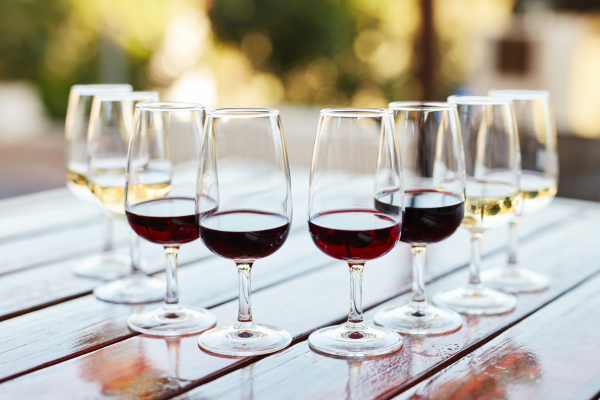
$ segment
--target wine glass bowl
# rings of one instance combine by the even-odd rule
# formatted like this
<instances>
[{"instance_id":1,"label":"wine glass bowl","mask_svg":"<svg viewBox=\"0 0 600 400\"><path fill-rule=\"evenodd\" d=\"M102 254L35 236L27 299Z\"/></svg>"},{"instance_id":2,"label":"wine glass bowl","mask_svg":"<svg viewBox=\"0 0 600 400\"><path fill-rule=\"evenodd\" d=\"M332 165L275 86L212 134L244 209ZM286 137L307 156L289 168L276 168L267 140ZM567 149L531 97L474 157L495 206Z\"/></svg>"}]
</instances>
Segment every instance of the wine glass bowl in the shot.
<instances>
[{"instance_id":1,"label":"wine glass bowl","mask_svg":"<svg viewBox=\"0 0 600 400\"><path fill-rule=\"evenodd\" d=\"M402 333L422 335L440 334L457 330L462 326L462 317L452 310L431 305L425 296L424 275L425 251L428 244L440 242L453 234L461 224L464 214L465 190L465 178L464 156L456 105L439 102L393 102L388 106L395 113L395 123L403 166L405 193L405 210L400 241L411 245L413 257L413 290L412 299L408 304L379 311L374 318L376 324Z\"/></svg>"},{"instance_id":2,"label":"wine glass bowl","mask_svg":"<svg viewBox=\"0 0 600 400\"><path fill-rule=\"evenodd\" d=\"M507 98L486 96L449 96L448 102L456 104L461 127L465 157L466 187L465 213L461 226L469 230L471 234L471 261L469 267L469 284L464 287L436 293L432 301L437 305L452 309L463 314L488 315L508 312L516 307L516 297L485 287L480 281L481 253L481 240L485 230L508 223L517 212L521 199L519 181L521 165L518 139L512 102Z\"/></svg>"},{"instance_id":3,"label":"wine glass bowl","mask_svg":"<svg viewBox=\"0 0 600 400\"><path fill-rule=\"evenodd\" d=\"M330 355L359 357L385 354L402 349L403 339L399 334L385 328L365 324L362 313L362 272L366 262L380 257L391 251L397 243L402 228L403 192L400 157L394 132L393 115L390 110L376 109L349 109L321 109L313 156L310 181L308 225L313 242L323 252L333 258L347 262L350 270L350 311L348 320L344 325L321 328L309 336L309 345L313 350Z\"/></svg>"},{"instance_id":4,"label":"wine glass bowl","mask_svg":"<svg viewBox=\"0 0 600 400\"><path fill-rule=\"evenodd\" d=\"M512 100L515 110L515 114L519 135L522 168L520 182L520 188L523 198L522 205L518 208L516 217L511 221L509 231L509 254L507 264L503 267L482 271L482 279L485 284L494 288L513 293L534 292L546 289L549 284L549 278L545 275L535 272L518 265L518 229L521 216L535 212L548 206L557 193L558 171L557 139L552 106L550 100L550 93L546 91L522 90L491 90L489 95L505 97Z\"/></svg>"},{"instance_id":5,"label":"wine glass bowl","mask_svg":"<svg viewBox=\"0 0 600 400\"><path fill-rule=\"evenodd\" d=\"M207 310L180 305L177 278L177 258L180 246L200 238L196 221L202 213L211 211L217 203L204 202L205 209L196 210L196 176L200 160L200 143L203 129L204 106L191 103L153 102L137 104L132 136L128 154L125 193L125 211L127 219L134 232L148 241L164 246L167 259L165 303L159 308L132 314L128 320L128 325L132 330L156 336L178 336L201 332L216 325L216 317Z\"/></svg>"},{"instance_id":6,"label":"wine glass bowl","mask_svg":"<svg viewBox=\"0 0 600 400\"><path fill-rule=\"evenodd\" d=\"M127 93L133 90L132 86L128 84L95 84L91 85L75 85L70 89L69 99L65 124L65 144L66 178L67 186L73 194L87 201L93 200L86 179L88 164L88 157L87 140L89 127L89 123L93 99L97 95L116 93Z\"/></svg>"},{"instance_id":7,"label":"wine glass bowl","mask_svg":"<svg viewBox=\"0 0 600 400\"><path fill-rule=\"evenodd\" d=\"M214 202L216 206L209 212L199 216L197 223L201 240L208 249L219 256L233 261L237 267L240 291L237 323L212 329L202 334L197 342L201 348L212 353L233 356L246 356L272 353L288 346L292 339L290 334L279 327L255 323L251 312L251 270L255 262L273 254L283 246L289 234L292 215L291 182L283 132L278 110L269 109L241 108L210 110L208 114L202 146L196 198L198 209L207 209L206 205Z\"/></svg>"}]
</instances>

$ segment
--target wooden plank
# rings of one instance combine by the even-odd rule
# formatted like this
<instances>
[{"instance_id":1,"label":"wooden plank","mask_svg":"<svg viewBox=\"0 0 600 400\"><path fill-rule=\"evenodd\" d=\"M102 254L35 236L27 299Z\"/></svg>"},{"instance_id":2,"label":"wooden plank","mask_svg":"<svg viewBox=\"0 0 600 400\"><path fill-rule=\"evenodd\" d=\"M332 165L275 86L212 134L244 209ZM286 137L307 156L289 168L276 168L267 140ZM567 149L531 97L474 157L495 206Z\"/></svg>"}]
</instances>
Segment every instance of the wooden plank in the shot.
<instances>
[{"instance_id":1,"label":"wooden plank","mask_svg":"<svg viewBox=\"0 0 600 400\"><path fill-rule=\"evenodd\" d=\"M600 254L600 228L586 221L580 220L561 227L561 236L554 232L548 232L531 240L523 249L523 262L551 275L553 279L550 289L540 293L519 295L519 304L514 312L502 315L485 317L467 316L463 327L455 333L430 337L405 336L405 348L394 355L362 360L346 360L320 355L310 350L306 341L203 385L180 396L177 400L210 399L240 399L252 392L253 398L318 399L346 398L359 399L386 398L421 380L430 373L459 359L501 331L552 301L600 270L600 264L595 262ZM430 287L434 292L465 283L467 272L462 270L435 281ZM407 294L369 311L366 316L370 324L375 313L384 307L405 303L410 299ZM499 254L486 263L497 265L505 261L504 254ZM457 396L451 399L470 398ZM573 240L564 241L565 236ZM299 319L308 317L300 314ZM436 396L426 398L445 398Z\"/></svg>"},{"instance_id":2,"label":"wooden plank","mask_svg":"<svg viewBox=\"0 0 600 400\"><path fill-rule=\"evenodd\" d=\"M104 243L101 223L97 221L92 223L76 225L57 231L49 231L29 237L21 237L0 243L0 253L4 255L0 260L0 274L11 273L29 268L69 259L75 257L86 255L90 256L99 253ZM114 240L118 248L123 248L128 242L131 230L122 220L114 224Z\"/></svg>"},{"instance_id":3,"label":"wooden plank","mask_svg":"<svg viewBox=\"0 0 600 400\"><path fill-rule=\"evenodd\" d=\"M434 399L524 399L590 399L598 395L600 391L600 343L597 339L600 316L597 311L600 307L600 277L596 276L521 322L437 374L395 398L399 400Z\"/></svg>"},{"instance_id":4,"label":"wooden plank","mask_svg":"<svg viewBox=\"0 0 600 400\"><path fill-rule=\"evenodd\" d=\"M0 393L23 398L34 397L40 393L54 393L57 398L69 398L75 389L79 396L95 397L112 393L123 393L135 387L150 396L150 387L160 386L158 397L169 393L174 394L185 387L192 387L216 374L223 373L238 366L248 360L214 357L201 352L197 345L197 335L170 341L139 335L104 348L15 379L0 385ZM301 339L318 327L337 322L343 318L347 307L347 269L339 262L299 277L253 293L253 310L257 321L277 325L289 330L296 339ZM406 248L400 246L389 255L371 263L365 272L365 307L371 307L408 290L410 286L410 272ZM467 257L466 238L462 236L463 242L461 247L449 240L431 248L429 261L435 264L430 269L430 275L437 276L445 274L466 262ZM237 300L214 308L221 324L232 323L237 314ZM497 248L503 241L492 239L501 237L500 230L490 234L489 246ZM588 222L578 224L573 234L593 228ZM60 376L61 381L70 381L69 389L64 388L55 380ZM146 349L138 354L131 354L131 348ZM258 263L254 271L259 272L262 267ZM88 367L94 365L94 371L85 371ZM551 235L546 229L544 240ZM584 245L587 234L579 243ZM26 382L36 382L35 388ZM165 360L179 359L165 364ZM8 366L15 371L15 363ZM498 254L500 258L504 260L504 254ZM143 370L131 366L143 366ZM302 246L301 252L309 250ZM19 357L11 356L14 361ZM465 278L463 272L461 283Z\"/></svg>"},{"instance_id":5,"label":"wooden plank","mask_svg":"<svg viewBox=\"0 0 600 400\"><path fill-rule=\"evenodd\" d=\"M18 238L24 238L31 235L60 230L72 226L85 224L96 223L100 220L101 214L99 210L91 205L73 196L67 188L61 188L3 200L0 201L0 226L4 227L0 233L0 242Z\"/></svg>"}]
</instances>

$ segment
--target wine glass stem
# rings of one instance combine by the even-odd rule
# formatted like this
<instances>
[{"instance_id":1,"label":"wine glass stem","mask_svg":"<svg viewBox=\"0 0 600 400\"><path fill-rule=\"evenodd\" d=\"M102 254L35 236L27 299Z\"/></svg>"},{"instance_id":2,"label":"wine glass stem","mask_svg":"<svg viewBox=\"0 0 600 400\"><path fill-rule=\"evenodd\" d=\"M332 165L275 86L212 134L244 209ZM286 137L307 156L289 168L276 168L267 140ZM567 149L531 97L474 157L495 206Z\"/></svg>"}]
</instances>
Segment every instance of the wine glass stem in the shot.
<instances>
[{"instance_id":1,"label":"wine glass stem","mask_svg":"<svg viewBox=\"0 0 600 400\"><path fill-rule=\"evenodd\" d=\"M141 269L140 264L141 259L140 254L140 240L139 236L132 231L130 237L131 273L131 275L140 275L144 273Z\"/></svg>"},{"instance_id":2,"label":"wine glass stem","mask_svg":"<svg viewBox=\"0 0 600 400\"><path fill-rule=\"evenodd\" d=\"M424 269L425 259L425 254L426 246L411 246L412 254L412 267L413 273L412 296L411 305L415 312L424 314L424 311L427 306L427 302L425 294Z\"/></svg>"},{"instance_id":3,"label":"wine glass stem","mask_svg":"<svg viewBox=\"0 0 600 400\"><path fill-rule=\"evenodd\" d=\"M481 284L480 277L481 255L482 240L483 232L476 232L471 232L472 236L471 241L471 258L469 268L469 282L470 286L478 286Z\"/></svg>"},{"instance_id":4,"label":"wine glass stem","mask_svg":"<svg viewBox=\"0 0 600 400\"><path fill-rule=\"evenodd\" d=\"M362 274L364 266L364 263L349 263L350 271L350 311L348 320L346 324L346 328L352 330L362 330L367 328L363 321L362 302Z\"/></svg>"},{"instance_id":5,"label":"wine glass stem","mask_svg":"<svg viewBox=\"0 0 600 400\"><path fill-rule=\"evenodd\" d=\"M165 298L165 306L177 306L179 301L178 296L177 266L177 260L179 248L178 246L170 247L165 246L165 250L167 262L166 269L166 274L167 290Z\"/></svg>"},{"instance_id":6,"label":"wine glass stem","mask_svg":"<svg viewBox=\"0 0 600 400\"><path fill-rule=\"evenodd\" d=\"M253 263L245 262L235 262L238 270L239 286L239 301L238 322L235 326L236 329L247 328L253 325L251 306L251 270Z\"/></svg>"},{"instance_id":7,"label":"wine glass stem","mask_svg":"<svg viewBox=\"0 0 600 400\"><path fill-rule=\"evenodd\" d=\"M520 216L515 216L513 220L509 224L509 242L508 253L508 262L506 266L508 269L512 270L517 268L518 260L519 230L520 220Z\"/></svg>"},{"instance_id":8,"label":"wine glass stem","mask_svg":"<svg viewBox=\"0 0 600 400\"><path fill-rule=\"evenodd\" d=\"M103 252L107 255L111 254L114 249L113 226L113 222L111 218L106 216L102 219L104 219L104 245Z\"/></svg>"}]
</instances>

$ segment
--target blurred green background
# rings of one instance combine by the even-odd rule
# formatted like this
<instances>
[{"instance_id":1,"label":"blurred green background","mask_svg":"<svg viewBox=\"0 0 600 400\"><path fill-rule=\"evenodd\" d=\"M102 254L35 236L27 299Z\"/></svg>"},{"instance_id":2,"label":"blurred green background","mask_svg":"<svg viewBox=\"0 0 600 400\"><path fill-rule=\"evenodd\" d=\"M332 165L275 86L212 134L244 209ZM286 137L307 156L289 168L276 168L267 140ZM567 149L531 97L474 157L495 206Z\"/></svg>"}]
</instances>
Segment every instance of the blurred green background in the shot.
<instances>
[{"instance_id":1,"label":"blurred green background","mask_svg":"<svg viewBox=\"0 0 600 400\"><path fill-rule=\"evenodd\" d=\"M0 198L64 185L61 137L70 86L79 83L131 83L135 89L159 90L162 100L192 101L215 107L275 107L281 109L291 163L305 166L309 163L318 109L331 106L386 107L391 100L442 100L454 93L485 94L491 88L545 89L552 93L561 145L561 177L559 195L600 200L600 148L596 139L600 133L600 0L155 0L2 0L0 16Z\"/></svg>"}]
</instances>

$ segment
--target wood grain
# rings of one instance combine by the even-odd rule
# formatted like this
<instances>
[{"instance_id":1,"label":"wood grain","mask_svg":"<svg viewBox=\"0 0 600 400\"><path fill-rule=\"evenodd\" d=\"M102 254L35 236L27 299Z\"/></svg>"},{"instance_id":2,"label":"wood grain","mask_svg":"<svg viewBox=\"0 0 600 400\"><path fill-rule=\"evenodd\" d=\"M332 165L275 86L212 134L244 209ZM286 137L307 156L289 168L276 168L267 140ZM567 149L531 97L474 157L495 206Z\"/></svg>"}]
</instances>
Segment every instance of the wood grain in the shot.
<instances>
[{"instance_id":1,"label":"wood grain","mask_svg":"<svg viewBox=\"0 0 600 400\"><path fill-rule=\"evenodd\" d=\"M600 227L591 226L588 221L578 221L562 228L562 236L549 232L531 240L523 249L523 262L539 270L550 274L553 278L551 287L546 292L519 295L519 304L514 312L497 316L485 317L467 316L462 328L455 333L430 337L406 336L404 349L394 355L362 360L354 359L346 360L320 355L310 350L306 341L194 389L180 396L177 400L218 399L245 399L251 392L254 399L367 399L386 398L399 392L439 369L457 360L514 323L526 317L599 271L600 263L594 262L600 254ZM431 286L432 291L444 289L465 283L467 276L466 271L462 270L435 281ZM368 321L372 323L372 317L380 308L407 303L409 296L405 295L369 311L366 315ZM499 264L505 261L504 255L498 255L485 264ZM437 399L442 397L432 396L427 398ZM565 241L564 236L573 240Z\"/></svg>"},{"instance_id":2,"label":"wood grain","mask_svg":"<svg viewBox=\"0 0 600 400\"><path fill-rule=\"evenodd\" d=\"M0 275L6 274L33 267L42 266L51 263L74 258L94 255L99 253L104 244L102 224L97 220L91 223L70 226L64 229L53 231L48 231L28 237L21 237L0 243L0 253L4 255L0 260ZM129 243L130 228L126 226L124 221L120 221L114 225L114 240L119 249L124 249Z\"/></svg>"},{"instance_id":3,"label":"wood grain","mask_svg":"<svg viewBox=\"0 0 600 400\"><path fill-rule=\"evenodd\" d=\"M434 399L446 400L530 399L591 399L600 392L600 344L597 332L600 325L600 290L600 277L596 276L550 304L437 374L394 399L401 400Z\"/></svg>"},{"instance_id":4,"label":"wood grain","mask_svg":"<svg viewBox=\"0 0 600 400\"><path fill-rule=\"evenodd\" d=\"M41 393L53 393L55 398L122 396L135 388L139 389L137 398L155 398L169 394L175 394L184 389L199 384L217 374L223 373L249 360L214 357L199 350L196 336L181 338L175 346L167 341L141 335L133 337L101 349L1 384L0 393L21 398L34 398ZM338 322L344 318L347 310L347 268L340 262L253 293L253 310L257 321L277 325L289 330L296 339L302 339L316 328ZM366 308L371 307L408 290L410 283L409 257L405 247L399 247L389 255L367 265L364 287ZM435 263L430 269L430 276L440 276L466 263L467 255L466 238L462 237L464 244L460 246L448 239L443 252L437 253L435 245L431 248L429 261ZM221 324L231 323L236 318L237 302L233 301L214 308ZM568 230L569 234L581 233L593 228L589 222L575 221L566 225L576 225ZM547 244L554 235L547 229L539 238L532 239L532 243ZM583 247L588 244L585 239L591 240L589 232L576 242ZM462 283L465 278L464 272L452 275L456 281ZM548 291L546 296L555 295L564 286L558 286L555 291ZM579 275L572 275L571 279L580 278L587 270L582 268ZM66 380L70 382L68 389L60 383ZM504 254L498 254L495 258L504 260ZM297 370L287 370L292 375L297 375ZM489 240L498 247L499 240ZM261 266L257 263L255 270L260 271ZM324 379L328 380L327 374L321 372ZM159 387L155 393L150 388ZM535 247L528 243L525 247ZM302 246L301 251L308 250ZM442 244L436 248L442 249Z\"/></svg>"},{"instance_id":5,"label":"wood grain","mask_svg":"<svg viewBox=\"0 0 600 400\"><path fill-rule=\"evenodd\" d=\"M28 235L44 233L59 230L69 226L78 225L97 222L100 218L100 211L89 204L73 196L67 188L62 188L1 200L0 204L0 225L3 229L0 233L0 242L18 238L22 238Z\"/></svg>"}]
</instances>

